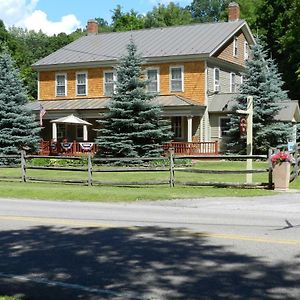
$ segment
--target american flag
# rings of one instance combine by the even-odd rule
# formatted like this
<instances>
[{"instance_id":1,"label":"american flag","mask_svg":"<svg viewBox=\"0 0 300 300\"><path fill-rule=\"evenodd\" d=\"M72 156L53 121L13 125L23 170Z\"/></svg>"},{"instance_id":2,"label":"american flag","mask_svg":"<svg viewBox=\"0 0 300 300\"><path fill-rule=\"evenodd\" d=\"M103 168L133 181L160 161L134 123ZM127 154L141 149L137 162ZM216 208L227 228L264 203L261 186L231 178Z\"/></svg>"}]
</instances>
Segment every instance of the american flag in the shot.
<instances>
[{"instance_id":1,"label":"american flag","mask_svg":"<svg viewBox=\"0 0 300 300\"><path fill-rule=\"evenodd\" d=\"M43 117L46 113L46 111L44 107L40 104L40 111L39 116L40 122L40 126L43 126Z\"/></svg>"}]
</instances>

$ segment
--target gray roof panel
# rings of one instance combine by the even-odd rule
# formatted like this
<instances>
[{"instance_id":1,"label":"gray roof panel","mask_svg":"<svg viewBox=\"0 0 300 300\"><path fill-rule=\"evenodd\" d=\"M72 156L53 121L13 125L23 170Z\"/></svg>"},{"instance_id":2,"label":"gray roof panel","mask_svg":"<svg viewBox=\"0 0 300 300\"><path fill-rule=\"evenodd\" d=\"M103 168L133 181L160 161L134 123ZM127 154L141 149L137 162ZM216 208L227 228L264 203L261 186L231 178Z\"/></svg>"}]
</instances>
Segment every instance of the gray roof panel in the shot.
<instances>
[{"instance_id":1,"label":"gray roof panel","mask_svg":"<svg viewBox=\"0 0 300 300\"><path fill-rule=\"evenodd\" d=\"M131 38L136 44L139 52L143 58L149 58L166 57L190 55L208 55L238 30L246 24L244 20L235 22L213 23L206 23L190 25L149 29L124 32L103 33L96 35L90 35L82 37L33 64L33 67L40 68L44 66L69 64L99 62L99 63L113 60L117 60L126 53L126 47Z\"/></svg>"},{"instance_id":2,"label":"gray roof panel","mask_svg":"<svg viewBox=\"0 0 300 300\"><path fill-rule=\"evenodd\" d=\"M107 108L110 98L98 98L96 99L87 99L65 100L46 100L30 102L27 105L28 108L34 111L40 111L40 103L44 107L46 111L61 110L99 110ZM174 95L169 96L159 96L153 99L153 103L158 104L164 107L170 107L203 106L198 103L188 99Z\"/></svg>"}]
</instances>

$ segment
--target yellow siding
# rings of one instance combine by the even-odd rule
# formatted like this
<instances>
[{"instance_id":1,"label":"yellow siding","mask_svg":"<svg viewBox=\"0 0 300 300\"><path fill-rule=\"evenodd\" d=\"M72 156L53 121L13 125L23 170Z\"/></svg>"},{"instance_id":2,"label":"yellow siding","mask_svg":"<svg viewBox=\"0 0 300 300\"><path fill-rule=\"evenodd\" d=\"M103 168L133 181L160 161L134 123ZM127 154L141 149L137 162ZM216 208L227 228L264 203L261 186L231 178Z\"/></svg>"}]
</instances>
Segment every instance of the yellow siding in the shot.
<instances>
[{"instance_id":1,"label":"yellow siding","mask_svg":"<svg viewBox=\"0 0 300 300\"><path fill-rule=\"evenodd\" d=\"M205 69L204 62L200 61L195 62L179 63L170 63L151 65L151 67L158 67L160 74L160 94L165 95L176 94L198 102L204 105L205 91ZM103 72L106 71L113 70L108 68L105 69L101 68L88 68L90 69L70 70L61 71L56 73L67 73L67 96L55 96L55 76L56 72L52 71L46 71L40 72L40 100L61 99L95 98L104 97L103 82ZM170 93L170 77L169 75L171 66L184 66L184 91L182 92ZM88 92L87 96L76 96L76 72L80 72L80 71L88 73ZM150 67L150 65L146 65L145 68Z\"/></svg>"}]
</instances>

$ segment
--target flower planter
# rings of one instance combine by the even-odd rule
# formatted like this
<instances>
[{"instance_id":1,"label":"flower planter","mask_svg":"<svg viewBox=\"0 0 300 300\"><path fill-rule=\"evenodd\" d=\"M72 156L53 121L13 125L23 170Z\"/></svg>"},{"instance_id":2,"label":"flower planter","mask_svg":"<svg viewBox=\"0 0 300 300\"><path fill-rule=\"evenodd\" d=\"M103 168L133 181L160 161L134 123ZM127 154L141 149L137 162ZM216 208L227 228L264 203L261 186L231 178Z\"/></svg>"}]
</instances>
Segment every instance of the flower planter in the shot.
<instances>
[{"instance_id":1,"label":"flower planter","mask_svg":"<svg viewBox=\"0 0 300 300\"><path fill-rule=\"evenodd\" d=\"M273 169L273 178L274 186L275 190L287 190L289 189L290 171L290 162L282 162L280 163L275 165Z\"/></svg>"}]
</instances>

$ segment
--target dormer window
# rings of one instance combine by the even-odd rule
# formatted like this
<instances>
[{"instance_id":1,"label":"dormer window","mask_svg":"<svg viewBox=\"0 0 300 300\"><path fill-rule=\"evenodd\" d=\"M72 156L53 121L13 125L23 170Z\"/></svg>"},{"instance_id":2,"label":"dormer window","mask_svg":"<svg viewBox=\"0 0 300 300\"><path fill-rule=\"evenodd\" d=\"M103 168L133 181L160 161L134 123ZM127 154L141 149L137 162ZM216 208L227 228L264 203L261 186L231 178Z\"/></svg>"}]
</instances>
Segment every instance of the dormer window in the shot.
<instances>
[{"instance_id":1,"label":"dormer window","mask_svg":"<svg viewBox=\"0 0 300 300\"><path fill-rule=\"evenodd\" d=\"M104 95L107 96L112 96L114 94L115 88L115 82L114 84L115 79L114 72L112 71L105 71L104 74Z\"/></svg>"},{"instance_id":2,"label":"dormer window","mask_svg":"<svg viewBox=\"0 0 300 300\"><path fill-rule=\"evenodd\" d=\"M83 96L87 95L87 72L79 72L77 73L76 74L76 95L79 96Z\"/></svg>"},{"instance_id":3,"label":"dormer window","mask_svg":"<svg viewBox=\"0 0 300 300\"><path fill-rule=\"evenodd\" d=\"M155 93L159 92L159 69L157 68L149 68L147 69L146 70L146 78L148 82L147 83L147 91L151 93Z\"/></svg>"},{"instance_id":4,"label":"dormer window","mask_svg":"<svg viewBox=\"0 0 300 300\"><path fill-rule=\"evenodd\" d=\"M56 74L56 96L66 96L67 94L67 75L65 74Z\"/></svg>"},{"instance_id":5,"label":"dormer window","mask_svg":"<svg viewBox=\"0 0 300 300\"><path fill-rule=\"evenodd\" d=\"M248 42L245 41L244 44L244 60L248 60L249 58L249 47Z\"/></svg>"},{"instance_id":6,"label":"dormer window","mask_svg":"<svg viewBox=\"0 0 300 300\"><path fill-rule=\"evenodd\" d=\"M214 68L214 92L219 92L220 90L220 69L216 68Z\"/></svg>"},{"instance_id":7,"label":"dormer window","mask_svg":"<svg viewBox=\"0 0 300 300\"><path fill-rule=\"evenodd\" d=\"M233 56L236 57L238 56L238 40L237 36L234 36L233 41Z\"/></svg>"},{"instance_id":8,"label":"dormer window","mask_svg":"<svg viewBox=\"0 0 300 300\"><path fill-rule=\"evenodd\" d=\"M173 92L183 92L184 88L183 77L184 72L183 71L183 67L181 66L173 66L175 67L170 67L170 91Z\"/></svg>"}]
</instances>

